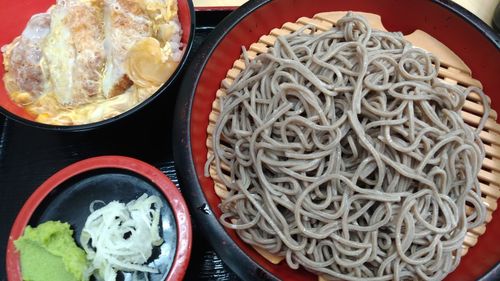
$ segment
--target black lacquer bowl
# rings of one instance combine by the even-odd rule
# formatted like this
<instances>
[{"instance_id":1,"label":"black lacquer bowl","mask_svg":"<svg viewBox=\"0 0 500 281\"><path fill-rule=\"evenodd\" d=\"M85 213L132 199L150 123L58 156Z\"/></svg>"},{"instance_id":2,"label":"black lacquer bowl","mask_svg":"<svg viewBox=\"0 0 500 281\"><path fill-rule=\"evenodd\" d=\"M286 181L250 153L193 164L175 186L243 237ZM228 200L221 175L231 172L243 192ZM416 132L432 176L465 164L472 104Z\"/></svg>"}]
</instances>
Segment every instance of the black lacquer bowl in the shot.
<instances>
[{"instance_id":1,"label":"black lacquer bowl","mask_svg":"<svg viewBox=\"0 0 500 281\"><path fill-rule=\"evenodd\" d=\"M27 225L35 227L40 224L47 221L58 221L69 223L74 233L74 238L79 245L80 236L90 212L89 205L98 200L107 204L112 201L127 203L145 194L159 197L163 206L160 210L160 236L163 240L162 246L154 247L148 265L158 267L159 273L148 273L148 279L154 281L176 281L182 279L186 271L190 258L192 239L191 221L187 206L181 194L172 181L159 170L148 164L133 158L118 156L101 156L83 160L66 167L47 179L27 200L17 216L10 233L7 247L6 264L8 279L12 281L22 281L19 252L15 248L14 243L23 233ZM120 272L117 280L131 280L133 274Z\"/></svg>"},{"instance_id":2,"label":"black lacquer bowl","mask_svg":"<svg viewBox=\"0 0 500 281\"><path fill-rule=\"evenodd\" d=\"M286 22L294 22L301 17L310 17L319 12L340 11L361 11L380 15L386 29L406 33L420 29L430 34L454 51L471 68L475 78L481 81L485 90L491 97L493 106L500 106L500 98L497 94L500 87L499 75L500 71L500 41L498 35L479 19L464 9L450 1L422 1L418 0L402 1L391 0L369 1L273 0L258 0L247 3L222 21L196 55L187 71L176 106L176 117L174 128L174 152L176 167L193 214L206 236L223 260L242 278L248 280L316 280L317 277L302 269L292 270L283 262L277 265L270 263L239 238L233 230L226 229L217 221L221 213L218 207L221 199L215 194L213 179L204 177L204 166L207 154L206 142L209 117L217 91L228 70L232 68L233 62L239 58L242 46L247 47L274 28L279 28ZM474 280L485 274L498 262L500 254L500 244L496 240L500 235L500 213L496 212L485 233L463 259L458 269L448 276L447 280Z\"/></svg>"},{"instance_id":3,"label":"black lacquer bowl","mask_svg":"<svg viewBox=\"0 0 500 281\"><path fill-rule=\"evenodd\" d=\"M52 125L36 122L33 116L12 101L8 95L3 82L4 69L3 62L3 56L0 55L0 88L0 112L9 118L18 122L34 127L47 130L66 131L85 131L105 127L120 120L134 118L135 113L154 101L159 96L164 93L169 94L169 89L184 68L192 46L194 38L195 22L195 14L192 0L178 0L178 13L181 26L183 32L181 40L183 47L184 53L178 67L161 87L147 99L130 109L114 117L97 122L87 124L66 126L58 125ZM12 1L5 5L0 10L0 43L0 47L11 42L16 37L20 35L24 29L28 21L33 14L44 12L57 1L53 0L24 0L22 1Z\"/></svg>"}]
</instances>

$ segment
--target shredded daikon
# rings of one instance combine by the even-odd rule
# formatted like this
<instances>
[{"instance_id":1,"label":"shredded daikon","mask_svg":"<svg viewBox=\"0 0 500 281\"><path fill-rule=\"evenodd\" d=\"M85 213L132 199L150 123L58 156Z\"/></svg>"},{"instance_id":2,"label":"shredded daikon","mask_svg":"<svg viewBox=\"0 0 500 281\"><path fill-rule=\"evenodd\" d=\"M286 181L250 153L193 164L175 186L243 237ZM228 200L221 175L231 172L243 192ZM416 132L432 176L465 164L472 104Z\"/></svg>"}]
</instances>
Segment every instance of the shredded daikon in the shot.
<instances>
[{"instance_id":1,"label":"shredded daikon","mask_svg":"<svg viewBox=\"0 0 500 281\"><path fill-rule=\"evenodd\" d=\"M94 275L98 280L115 281L118 271L153 273L159 273L159 269L150 267L145 264L152 255L153 247L161 245L164 241L160 236L160 210L163 205L159 197L144 194L137 199L125 204L117 201L113 201L101 208L94 210L94 205L103 201L97 200L90 204L91 213L87 219L80 237L81 244L87 254L87 258L90 262L87 277Z\"/></svg>"}]
</instances>

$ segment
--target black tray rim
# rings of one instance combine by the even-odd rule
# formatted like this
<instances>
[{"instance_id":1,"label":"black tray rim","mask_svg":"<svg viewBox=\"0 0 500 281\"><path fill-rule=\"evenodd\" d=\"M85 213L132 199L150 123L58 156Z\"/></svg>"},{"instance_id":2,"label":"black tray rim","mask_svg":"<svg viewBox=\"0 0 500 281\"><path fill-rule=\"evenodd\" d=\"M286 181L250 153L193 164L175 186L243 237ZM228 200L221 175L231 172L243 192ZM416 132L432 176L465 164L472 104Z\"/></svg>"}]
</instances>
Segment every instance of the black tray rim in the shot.
<instances>
[{"instance_id":1,"label":"black tray rim","mask_svg":"<svg viewBox=\"0 0 500 281\"><path fill-rule=\"evenodd\" d=\"M243 280L280 280L276 276L265 269L252 259L235 243L215 216L207 200L199 182L192 156L190 125L193 99L201 74L212 54L227 33L235 27L243 19L257 9L271 2L273 0L253 0L245 3L222 20L209 35L191 61L186 70L175 108L172 138L174 162L178 175L181 188L194 218L201 231L225 263ZM440 5L463 18L466 22L470 24L491 42L496 48L500 50L500 36L493 29L472 13L451 0L430 0L434 3ZM483 274L482 281L494 280L500 276L499 272L500 264L498 264Z\"/></svg>"},{"instance_id":2,"label":"black tray rim","mask_svg":"<svg viewBox=\"0 0 500 281\"><path fill-rule=\"evenodd\" d=\"M191 20L190 25L191 32L186 44L184 53L178 66L172 75L168 78L166 82L161 85L159 89L155 91L152 95L140 103L126 111L113 117L100 121L86 124L65 126L63 125L53 125L36 122L26 119L15 114L0 106L0 113L9 119L27 126L50 131L75 132L82 132L109 127L109 125L114 124L120 121L128 119L136 113L140 111L155 100L161 95L167 92L171 85L178 80L179 75L186 67L193 46L196 23L195 9L192 0L185 0L188 5Z\"/></svg>"}]
</instances>

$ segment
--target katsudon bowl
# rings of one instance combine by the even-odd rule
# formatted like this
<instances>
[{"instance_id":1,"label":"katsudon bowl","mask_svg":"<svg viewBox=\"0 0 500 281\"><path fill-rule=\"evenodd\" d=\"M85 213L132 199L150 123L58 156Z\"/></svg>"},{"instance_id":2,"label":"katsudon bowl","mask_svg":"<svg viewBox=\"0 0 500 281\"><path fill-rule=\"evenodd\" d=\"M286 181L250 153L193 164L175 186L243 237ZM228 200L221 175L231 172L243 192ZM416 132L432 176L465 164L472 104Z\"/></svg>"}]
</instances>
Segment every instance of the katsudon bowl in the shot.
<instances>
[{"instance_id":1,"label":"katsudon bowl","mask_svg":"<svg viewBox=\"0 0 500 281\"><path fill-rule=\"evenodd\" d=\"M14 120L20 123L45 130L68 131L86 131L107 126L118 121L133 118L142 109L155 100L164 93L172 95L177 93L170 91L174 82L183 68L192 46L194 35L195 16L193 4L191 0L177 0L178 13L178 23L182 30L180 41L180 51L176 57L178 65L169 69L170 74L164 83L156 84L160 87L141 97L137 93L137 99L139 102L134 101L133 106L128 106L124 109L117 110L119 114L109 114L109 118L96 119L95 121L84 122L62 125L54 125L38 120L36 115L14 101L7 90L6 81L4 78L5 71L3 51L0 55L0 112L10 119ZM62 1L50 0L24 0L20 1L10 2L2 7L0 11L0 26L2 31L0 34L0 46L5 52L5 46L11 43L14 39L22 34L31 18L35 14L46 12L51 6ZM112 85L113 88L120 85L119 80L115 80L119 81ZM108 105L106 104L100 108L110 108L113 104ZM64 52L64 48L60 48L56 53ZM123 38L118 38L118 41L123 40ZM169 0L165 0L165 3L169 3ZM20 65L23 66L22 60Z\"/></svg>"},{"instance_id":2,"label":"katsudon bowl","mask_svg":"<svg viewBox=\"0 0 500 281\"><path fill-rule=\"evenodd\" d=\"M216 184L212 178L205 176L205 165L207 160L210 123L213 127L214 117L212 104L220 94L221 81L233 74L243 46L248 50L257 50L259 46L250 47L251 43L258 42L262 45L269 40L270 34L280 34L280 27L296 27L300 21L305 22L316 14L326 12L349 11L379 14L385 28L390 31L401 31L407 35L418 29L422 30L440 41L459 56L469 67L475 78L481 81L485 91L491 98L493 109L500 110L499 81L498 76L500 72L499 55L500 39L490 27L466 10L450 1L423 1L417 0L405 1L387 0L379 1L267 0L250 1L225 18L211 34L194 58L186 74L176 106L176 116L174 126L174 154L177 171L193 216L202 233L210 233L205 236L228 266L243 280L318 280L316 276L302 268L297 270L291 269L283 260L277 265L265 258L238 236L235 230L226 228L218 221L222 213L220 208L221 200L215 190ZM446 280L476 280L492 270L498 260L500 253L498 238L500 234L500 214L497 210L490 219L485 232L476 240L477 244L468 250L457 269L449 275ZM492 276L483 280L499 280Z\"/></svg>"}]
</instances>

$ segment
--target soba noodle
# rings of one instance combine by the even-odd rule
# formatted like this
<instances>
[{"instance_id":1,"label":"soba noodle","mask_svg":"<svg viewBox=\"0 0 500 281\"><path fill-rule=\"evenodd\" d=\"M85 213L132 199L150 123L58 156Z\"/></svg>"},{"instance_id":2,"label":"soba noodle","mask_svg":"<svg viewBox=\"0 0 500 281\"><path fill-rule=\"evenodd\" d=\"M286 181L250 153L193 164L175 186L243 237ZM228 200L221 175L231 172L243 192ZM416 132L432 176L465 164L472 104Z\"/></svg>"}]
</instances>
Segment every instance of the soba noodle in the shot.
<instances>
[{"instance_id":1,"label":"soba noodle","mask_svg":"<svg viewBox=\"0 0 500 281\"><path fill-rule=\"evenodd\" d=\"M485 215L477 175L485 154L479 135L488 115L489 105L481 90L448 84L437 77L440 64L437 58L423 50L412 46L401 34L372 30L363 17L349 13L331 30L318 34L311 25L289 35L279 36L273 48L250 61L244 52L246 67L229 87L227 95L220 98L220 113L213 134L213 157L207 161L207 168L212 164L229 192L219 207L223 213L220 220L223 225L236 230L242 240L276 255L285 257L290 268L303 268L330 279L357 280L403 280L408 279L439 280L455 269L460 261L462 246L467 229L482 225ZM472 90L482 97L485 113L477 129L465 124L460 113L466 97Z\"/></svg>"}]
</instances>

